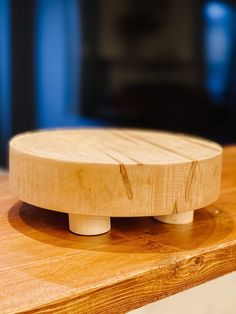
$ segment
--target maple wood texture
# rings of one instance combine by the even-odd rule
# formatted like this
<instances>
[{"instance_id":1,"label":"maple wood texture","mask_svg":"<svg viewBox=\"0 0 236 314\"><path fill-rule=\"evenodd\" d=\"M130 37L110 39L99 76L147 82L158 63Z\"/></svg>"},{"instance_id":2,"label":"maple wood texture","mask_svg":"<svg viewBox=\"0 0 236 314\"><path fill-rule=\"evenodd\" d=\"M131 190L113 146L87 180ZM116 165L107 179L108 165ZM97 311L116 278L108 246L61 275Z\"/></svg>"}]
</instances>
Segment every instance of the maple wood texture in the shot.
<instances>
[{"instance_id":1,"label":"maple wood texture","mask_svg":"<svg viewBox=\"0 0 236 314\"><path fill-rule=\"evenodd\" d=\"M75 214L118 217L151 216L174 214L199 208L210 204L218 198L220 189L221 165L222 148L218 144L205 140L180 134L175 134L163 132L120 129L76 129L74 130L63 130L45 131L22 134L13 138L10 143L10 183L13 190L20 199L34 205L49 209Z\"/></svg>"},{"instance_id":2,"label":"maple wood texture","mask_svg":"<svg viewBox=\"0 0 236 314\"><path fill-rule=\"evenodd\" d=\"M18 201L9 191L7 175L0 175L0 241L1 245L0 258L0 313L124 313L130 310L171 295L232 271L236 270L236 146L224 148L221 193L220 198L210 206L196 210L193 223L185 225L171 225L160 223L151 218L112 218L112 230L104 235L93 237L76 236L68 231L66 214L42 209Z\"/></svg>"}]
</instances>

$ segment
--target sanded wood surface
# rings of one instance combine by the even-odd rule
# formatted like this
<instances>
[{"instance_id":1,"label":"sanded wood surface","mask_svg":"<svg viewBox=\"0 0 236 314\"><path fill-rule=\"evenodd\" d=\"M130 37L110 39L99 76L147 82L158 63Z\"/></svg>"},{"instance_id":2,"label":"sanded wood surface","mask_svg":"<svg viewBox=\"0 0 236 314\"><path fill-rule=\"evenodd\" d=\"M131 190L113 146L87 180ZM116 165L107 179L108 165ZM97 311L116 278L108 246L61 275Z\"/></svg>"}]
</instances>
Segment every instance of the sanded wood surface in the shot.
<instances>
[{"instance_id":1,"label":"sanded wood surface","mask_svg":"<svg viewBox=\"0 0 236 314\"><path fill-rule=\"evenodd\" d=\"M0 176L0 241L1 245L0 258L0 313L122 313L168 296L199 284L226 273L236 270L236 146L224 149L221 196L215 203L205 208L196 210L194 223L186 225L170 225L159 223L151 218L112 218L112 228L110 232L104 235L93 237L76 236L68 231L66 214L37 208L16 200L9 191L7 176Z\"/></svg>"},{"instance_id":2,"label":"sanded wood surface","mask_svg":"<svg viewBox=\"0 0 236 314\"><path fill-rule=\"evenodd\" d=\"M217 199L220 189L221 159L222 149L218 144L205 140L180 134L175 134L163 132L107 128L109 129L85 129L61 130L34 132L18 135L10 141L10 178L11 188L20 199L36 206L68 213L88 215L120 217L135 216L154 216L172 214L193 210L208 205Z\"/></svg>"}]
</instances>

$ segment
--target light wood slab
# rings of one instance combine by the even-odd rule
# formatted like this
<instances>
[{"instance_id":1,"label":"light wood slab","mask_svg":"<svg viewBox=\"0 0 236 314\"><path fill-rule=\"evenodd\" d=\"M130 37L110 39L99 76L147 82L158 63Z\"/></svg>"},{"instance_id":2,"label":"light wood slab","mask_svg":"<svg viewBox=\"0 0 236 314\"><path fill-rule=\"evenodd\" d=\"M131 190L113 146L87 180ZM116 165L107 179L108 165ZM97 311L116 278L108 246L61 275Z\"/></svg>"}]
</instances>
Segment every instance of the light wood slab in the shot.
<instances>
[{"instance_id":1,"label":"light wood slab","mask_svg":"<svg viewBox=\"0 0 236 314\"><path fill-rule=\"evenodd\" d=\"M67 226L67 215L59 212L52 212L20 202L10 193L6 176L0 176L0 241L1 245L0 256L0 313L66 313L119 314L166 297L227 273L236 270L236 146L225 148L223 159L221 195L217 201L211 205L195 211L195 217L193 223L184 225L172 225L159 223L148 217L132 218L112 218L112 230L106 234L95 237L78 236L69 232Z\"/></svg>"},{"instance_id":2,"label":"light wood slab","mask_svg":"<svg viewBox=\"0 0 236 314\"><path fill-rule=\"evenodd\" d=\"M191 222L192 214L181 215L177 214L195 210L211 203L216 200L219 194L221 170L221 158L222 150L220 146L212 142L201 139L180 134L134 130L104 129L79 129L75 130L64 130L46 131L22 134L13 138L10 143L10 184L13 191L21 200L37 206L70 214L70 225L74 232L86 234L80 230L88 230L87 225L94 226L94 221L77 219L75 215L97 216L101 228L101 232L94 231L94 234L109 230L109 223L105 217L120 217L176 215L171 217L169 223L179 223L183 216L182 222ZM164 221L168 222L168 217L159 217Z\"/></svg>"}]
</instances>

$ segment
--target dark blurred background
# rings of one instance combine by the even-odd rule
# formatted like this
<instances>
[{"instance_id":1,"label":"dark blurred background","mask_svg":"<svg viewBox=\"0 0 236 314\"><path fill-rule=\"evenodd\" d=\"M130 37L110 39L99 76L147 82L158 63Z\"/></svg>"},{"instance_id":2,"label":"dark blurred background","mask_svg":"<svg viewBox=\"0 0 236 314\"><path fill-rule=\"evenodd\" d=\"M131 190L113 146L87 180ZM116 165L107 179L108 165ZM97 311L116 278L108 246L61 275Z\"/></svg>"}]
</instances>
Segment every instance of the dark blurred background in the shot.
<instances>
[{"instance_id":1,"label":"dark blurred background","mask_svg":"<svg viewBox=\"0 0 236 314\"><path fill-rule=\"evenodd\" d=\"M81 126L126 126L179 131L204 136L224 144L236 141L236 1L154 0L0 0L0 165L6 165L7 155L7 143L10 137L17 133L38 128Z\"/></svg>"}]
</instances>

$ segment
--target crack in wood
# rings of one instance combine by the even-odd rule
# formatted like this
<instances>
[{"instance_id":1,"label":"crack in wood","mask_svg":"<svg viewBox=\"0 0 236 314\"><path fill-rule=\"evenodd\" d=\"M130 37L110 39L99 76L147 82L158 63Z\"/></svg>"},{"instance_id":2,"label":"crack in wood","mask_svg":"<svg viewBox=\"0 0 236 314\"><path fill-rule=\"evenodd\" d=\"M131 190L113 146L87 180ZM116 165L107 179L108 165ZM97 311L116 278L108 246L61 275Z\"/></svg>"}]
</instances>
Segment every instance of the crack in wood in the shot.
<instances>
[{"instance_id":1,"label":"crack in wood","mask_svg":"<svg viewBox=\"0 0 236 314\"><path fill-rule=\"evenodd\" d=\"M130 143L138 145L137 144L137 143L126 137L122 134L122 135L118 133L117 133L114 131L110 131L110 133L118 137L119 138L123 139ZM134 162L139 166L143 165L144 164L140 161L136 159L130 157L126 154L125 156L129 159ZM116 148L117 149L112 148L111 149L118 152L119 153L123 154L124 153L120 151Z\"/></svg>"},{"instance_id":2,"label":"crack in wood","mask_svg":"<svg viewBox=\"0 0 236 314\"><path fill-rule=\"evenodd\" d=\"M133 199L133 193L132 188L127 172L126 168L123 163L122 164L119 160L107 153L106 153L109 157L116 161L119 165L120 173L121 174L124 185L127 195L127 196L129 200Z\"/></svg>"},{"instance_id":3,"label":"crack in wood","mask_svg":"<svg viewBox=\"0 0 236 314\"><path fill-rule=\"evenodd\" d=\"M130 181L125 167L124 164L120 163L120 171L123 181L126 191L127 195L129 200L133 199L133 193Z\"/></svg>"},{"instance_id":4,"label":"crack in wood","mask_svg":"<svg viewBox=\"0 0 236 314\"><path fill-rule=\"evenodd\" d=\"M119 164L120 164L120 161L118 159L106 152L105 154L115 161Z\"/></svg>"},{"instance_id":5,"label":"crack in wood","mask_svg":"<svg viewBox=\"0 0 236 314\"><path fill-rule=\"evenodd\" d=\"M206 143L198 142L200 141L196 140L191 138L181 137L181 139L186 141L187 142L193 143L199 146L206 148L215 152L221 152L223 151L219 148L217 147L213 147L209 145L211 144L210 142L208 146ZM212 145L215 145L215 143L212 143Z\"/></svg>"},{"instance_id":6,"label":"crack in wood","mask_svg":"<svg viewBox=\"0 0 236 314\"><path fill-rule=\"evenodd\" d=\"M146 138L144 140L144 138L132 133L132 137L144 142L145 143L157 148L165 152L171 153L173 155L187 159L192 159L191 157L185 154L178 152L175 150L160 144L152 141Z\"/></svg>"},{"instance_id":7,"label":"crack in wood","mask_svg":"<svg viewBox=\"0 0 236 314\"><path fill-rule=\"evenodd\" d=\"M178 212L177 201L177 199L174 204L172 215L175 214L179 213Z\"/></svg>"},{"instance_id":8,"label":"crack in wood","mask_svg":"<svg viewBox=\"0 0 236 314\"><path fill-rule=\"evenodd\" d=\"M192 161L188 175L186 183L185 192L185 200L188 201L189 199L192 186L194 176L197 165L197 161L195 160L193 161Z\"/></svg>"}]
</instances>

